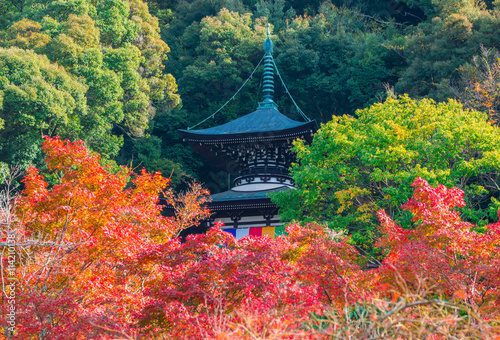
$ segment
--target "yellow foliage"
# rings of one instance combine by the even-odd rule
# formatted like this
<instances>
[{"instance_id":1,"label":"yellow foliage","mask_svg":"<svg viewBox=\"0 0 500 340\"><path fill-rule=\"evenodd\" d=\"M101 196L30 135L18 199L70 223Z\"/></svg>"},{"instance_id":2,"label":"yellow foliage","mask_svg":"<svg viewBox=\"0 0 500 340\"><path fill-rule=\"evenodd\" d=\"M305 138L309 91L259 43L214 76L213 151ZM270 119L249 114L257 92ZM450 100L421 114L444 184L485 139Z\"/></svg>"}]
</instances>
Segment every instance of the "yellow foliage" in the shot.
<instances>
[{"instance_id":1,"label":"yellow foliage","mask_svg":"<svg viewBox=\"0 0 500 340\"><path fill-rule=\"evenodd\" d=\"M37 49L45 46L51 40L50 36L40 32L41 28L41 24L25 18L17 22L16 22L8 29L9 43L12 46L16 46L23 49Z\"/></svg>"}]
</instances>

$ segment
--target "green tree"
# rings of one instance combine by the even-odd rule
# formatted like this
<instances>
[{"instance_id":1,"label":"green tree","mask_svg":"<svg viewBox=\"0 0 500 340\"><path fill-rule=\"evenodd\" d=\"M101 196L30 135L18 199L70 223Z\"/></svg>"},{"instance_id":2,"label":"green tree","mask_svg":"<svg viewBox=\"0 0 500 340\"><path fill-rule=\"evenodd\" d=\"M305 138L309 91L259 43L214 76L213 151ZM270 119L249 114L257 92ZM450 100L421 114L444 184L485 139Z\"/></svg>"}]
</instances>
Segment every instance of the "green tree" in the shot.
<instances>
[{"instance_id":1,"label":"green tree","mask_svg":"<svg viewBox=\"0 0 500 340\"><path fill-rule=\"evenodd\" d=\"M404 57L407 65L399 74L399 79L395 87L398 93L409 93L416 97L430 97L441 101L454 96L453 92L450 88L450 82L455 84L461 75L460 69L470 62L474 56L479 54L481 45L488 49L500 45L500 38L496 32L500 22L499 11L481 1L463 0L441 0L437 1L410 1L406 2L416 5L420 5L427 9L427 19L416 27L408 27L405 31L405 41L393 50Z\"/></svg>"},{"instance_id":2,"label":"green tree","mask_svg":"<svg viewBox=\"0 0 500 340\"><path fill-rule=\"evenodd\" d=\"M16 46L20 48L27 49L38 49L45 46L49 42L51 38L49 35L40 32L42 27L40 23L27 19L23 19L11 25L7 31L8 37L8 42L10 46Z\"/></svg>"},{"instance_id":3,"label":"green tree","mask_svg":"<svg viewBox=\"0 0 500 340\"><path fill-rule=\"evenodd\" d=\"M282 44L277 43L276 62L289 88L302 110L315 119L321 122L327 122L332 115L353 114L356 109L367 107L385 92L383 83L394 83L397 79L397 73L392 70L401 65L401 58L387 47L402 39L397 28L390 24L380 24L350 9L336 7L328 2L319 8L320 13L314 17L295 17L281 38ZM281 107L290 106L289 101L282 101Z\"/></svg>"},{"instance_id":4,"label":"green tree","mask_svg":"<svg viewBox=\"0 0 500 340\"><path fill-rule=\"evenodd\" d=\"M41 154L42 135L52 136L57 134L65 138L77 139L89 132L87 128L81 124L81 118L89 114L85 99L86 87L62 68L51 63L48 59L33 52L14 48L5 49L0 48L0 111L0 119L4 124L4 128L0 130L0 159L10 164L18 164L23 167L33 163Z\"/></svg>"},{"instance_id":5,"label":"green tree","mask_svg":"<svg viewBox=\"0 0 500 340\"><path fill-rule=\"evenodd\" d=\"M260 0L255 5L256 9L254 13L256 18L263 17L267 18L269 22L273 24L275 32L285 29L287 21L293 19L295 16L295 10L291 7L287 8L285 0Z\"/></svg>"},{"instance_id":6,"label":"green tree","mask_svg":"<svg viewBox=\"0 0 500 340\"><path fill-rule=\"evenodd\" d=\"M331 228L349 229L356 244L370 244L376 237L376 212L384 208L386 213L404 226L409 227L411 216L401 209L401 205L411 197L413 180L419 176L434 184L443 184L449 187L455 186L464 191L467 207L462 209L462 214L469 221L481 225L497 220L497 211L500 206L500 191L498 184L500 169L500 129L488 123L486 114L465 109L457 102L452 100L437 104L431 99L413 100L406 96L398 99L388 99L383 103L377 103L367 109L357 111L358 119L351 116L336 117L317 132L311 145L305 145L303 141L296 141L294 148L297 153L297 163L292 166L291 172L298 188L277 194L273 199L280 207L281 216L286 220L308 221L313 220L327 223Z\"/></svg>"},{"instance_id":7,"label":"green tree","mask_svg":"<svg viewBox=\"0 0 500 340\"><path fill-rule=\"evenodd\" d=\"M34 50L42 59L51 62L55 69L63 69L72 80L84 89L81 108L73 113L75 125L73 134L63 131L60 123L47 134L52 135L57 133L64 137L69 136L85 140L89 148L100 153L106 159L115 158L123 144L124 137L138 138L144 135L150 121L161 106L160 113L167 113L180 102L174 77L163 72L163 64L170 49L161 38L158 20L150 14L146 3L141 0L108 0L95 3L87 0L65 2L61 1L44 0L36 3L23 3L21 7L12 2L11 10L13 19L0 34L0 45L6 48L15 47ZM40 118L41 125L33 126L33 135L42 126L53 124ZM13 138L11 143L13 147L17 144L15 129L11 129ZM39 152L40 141L32 145L35 153ZM34 158L20 156L25 164ZM74 105L67 105L64 112L73 110ZM34 65L31 73L34 77L37 71Z\"/></svg>"}]
</instances>

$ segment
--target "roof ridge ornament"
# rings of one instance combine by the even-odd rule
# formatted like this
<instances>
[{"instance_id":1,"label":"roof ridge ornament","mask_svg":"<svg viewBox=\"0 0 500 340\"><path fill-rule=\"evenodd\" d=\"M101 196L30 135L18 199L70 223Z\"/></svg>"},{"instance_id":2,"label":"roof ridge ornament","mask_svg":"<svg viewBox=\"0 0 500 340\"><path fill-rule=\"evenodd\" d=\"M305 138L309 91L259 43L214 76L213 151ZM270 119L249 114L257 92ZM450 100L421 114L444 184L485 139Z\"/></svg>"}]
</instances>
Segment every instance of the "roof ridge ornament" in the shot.
<instances>
[{"instance_id":1,"label":"roof ridge ornament","mask_svg":"<svg viewBox=\"0 0 500 340\"><path fill-rule=\"evenodd\" d=\"M270 25L268 22L267 27L267 37L264 43L264 49L265 53L264 60L263 85L263 89L262 89L264 100L258 104L258 109L278 109L277 104L273 101L274 87L274 75L273 58L271 54L273 51L273 44L270 38Z\"/></svg>"},{"instance_id":2,"label":"roof ridge ornament","mask_svg":"<svg viewBox=\"0 0 500 340\"><path fill-rule=\"evenodd\" d=\"M264 42L264 51L267 53L265 54L273 52L273 44L270 38L270 25L268 22L267 27L267 38Z\"/></svg>"}]
</instances>

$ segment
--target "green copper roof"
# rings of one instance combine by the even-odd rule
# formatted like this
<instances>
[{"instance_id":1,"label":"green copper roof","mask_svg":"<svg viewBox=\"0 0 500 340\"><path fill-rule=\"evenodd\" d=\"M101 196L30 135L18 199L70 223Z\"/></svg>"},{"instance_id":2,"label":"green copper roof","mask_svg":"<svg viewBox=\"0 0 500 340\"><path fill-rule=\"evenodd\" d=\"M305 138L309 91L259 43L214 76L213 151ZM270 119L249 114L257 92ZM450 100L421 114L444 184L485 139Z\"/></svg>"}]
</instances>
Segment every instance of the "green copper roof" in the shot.
<instances>
[{"instance_id":1,"label":"green copper roof","mask_svg":"<svg viewBox=\"0 0 500 340\"><path fill-rule=\"evenodd\" d=\"M211 200L211 202L215 203L235 201L250 200L260 200L268 198L268 194L275 192L283 191L285 190L289 190L290 188L286 186L283 186L278 188L261 191L253 191L247 192L235 191L231 190L215 194L209 196Z\"/></svg>"},{"instance_id":2,"label":"green copper roof","mask_svg":"<svg viewBox=\"0 0 500 340\"><path fill-rule=\"evenodd\" d=\"M307 124L307 122L298 122L287 117L275 109L259 109L254 112L227 123L225 124L210 128L198 130L180 130L181 132L185 132L193 134L206 135L225 135L254 133L285 130Z\"/></svg>"}]
</instances>

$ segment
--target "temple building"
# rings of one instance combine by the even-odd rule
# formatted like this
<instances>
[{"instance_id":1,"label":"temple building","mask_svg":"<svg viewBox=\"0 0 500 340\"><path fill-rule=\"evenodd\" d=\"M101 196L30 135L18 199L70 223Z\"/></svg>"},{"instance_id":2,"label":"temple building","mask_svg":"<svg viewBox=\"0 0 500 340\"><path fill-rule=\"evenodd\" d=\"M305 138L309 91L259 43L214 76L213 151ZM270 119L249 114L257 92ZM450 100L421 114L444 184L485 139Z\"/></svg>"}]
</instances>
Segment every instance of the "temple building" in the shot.
<instances>
[{"instance_id":1,"label":"temple building","mask_svg":"<svg viewBox=\"0 0 500 340\"><path fill-rule=\"evenodd\" d=\"M274 64L272 55L273 45L268 35L264 43L263 101L259 103L256 111L222 125L200 130L180 130L184 140L209 161L218 168L229 173L238 173L230 190L211 195L207 206L213 214L203 227L210 228L216 220L225 223L222 228L240 238L247 235L273 235L282 233L283 229L277 207L269 198L268 194L284 190L293 190L294 184L288 170L295 158L294 154L291 150L292 141L299 138L311 142L314 134L318 129L315 121L300 122L291 119L279 112L276 104L273 100L274 88Z\"/></svg>"}]
</instances>

